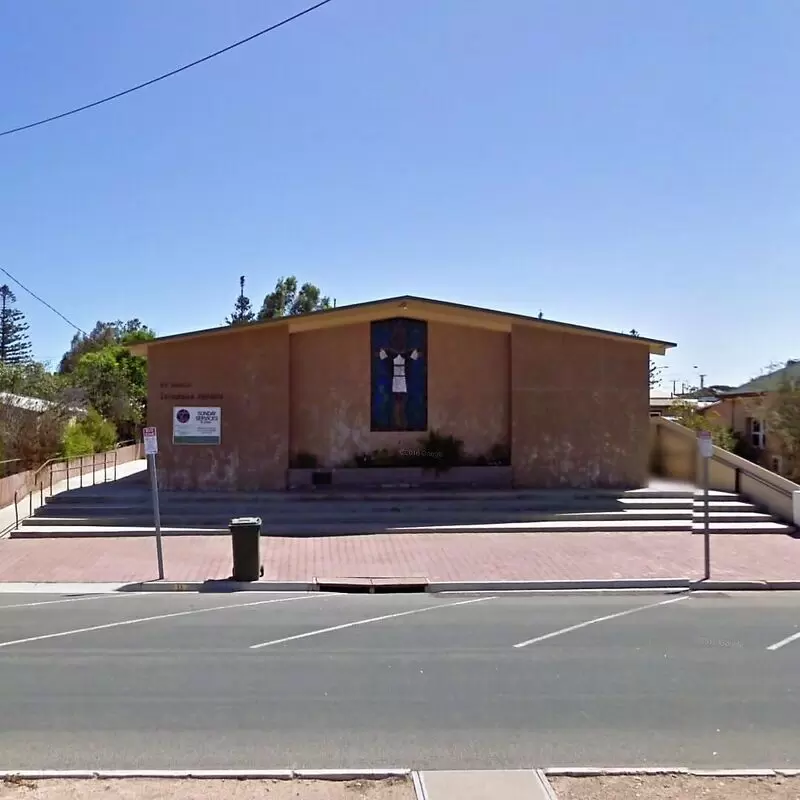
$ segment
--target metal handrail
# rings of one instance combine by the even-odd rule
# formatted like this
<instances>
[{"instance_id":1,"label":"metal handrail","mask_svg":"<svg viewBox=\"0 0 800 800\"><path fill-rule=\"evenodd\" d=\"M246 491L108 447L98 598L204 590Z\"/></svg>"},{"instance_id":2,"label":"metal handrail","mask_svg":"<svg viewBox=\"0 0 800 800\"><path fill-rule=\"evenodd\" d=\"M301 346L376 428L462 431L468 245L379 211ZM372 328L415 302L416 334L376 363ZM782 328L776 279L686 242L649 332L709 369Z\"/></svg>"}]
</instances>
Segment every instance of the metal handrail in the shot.
<instances>
[{"instance_id":1,"label":"metal handrail","mask_svg":"<svg viewBox=\"0 0 800 800\"><path fill-rule=\"evenodd\" d=\"M787 497L792 497L794 492L781 486L778 486L753 472L745 471L742 467L730 464L727 460L716 455L712 455L712 459L734 471L735 481L736 486L739 486L741 476L743 475ZM754 466L760 466L754 463Z\"/></svg>"},{"instance_id":2,"label":"metal handrail","mask_svg":"<svg viewBox=\"0 0 800 800\"><path fill-rule=\"evenodd\" d=\"M40 474L45 468L59 461L69 460L69 457L61 456L55 456L48 459L35 471L33 481L34 487Z\"/></svg>"},{"instance_id":3,"label":"metal handrail","mask_svg":"<svg viewBox=\"0 0 800 800\"><path fill-rule=\"evenodd\" d=\"M28 493L29 505L28 516L33 516L33 497L38 485L40 497L40 505L44 505L44 484L41 478L43 471L49 468L49 484L50 496L53 492L53 474L57 465L63 465L63 469L66 473L67 490L69 490L70 473L72 468L70 462L76 460L80 461L78 466L81 489L84 484L85 464L84 459L91 456L91 465L93 478L92 485L96 483L96 475L98 471L97 456L101 454L93 453L74 457L62 456L56 456L48 459L35 471ZM103 482L108 481L109 456L113 456L113 480L117 480L118 451L120 448L116 447L111 451L102 452ZM15 517L15 529L19 528L19 503L21 499L16 491L14 495Z\"/></svg>"}]
</instances>

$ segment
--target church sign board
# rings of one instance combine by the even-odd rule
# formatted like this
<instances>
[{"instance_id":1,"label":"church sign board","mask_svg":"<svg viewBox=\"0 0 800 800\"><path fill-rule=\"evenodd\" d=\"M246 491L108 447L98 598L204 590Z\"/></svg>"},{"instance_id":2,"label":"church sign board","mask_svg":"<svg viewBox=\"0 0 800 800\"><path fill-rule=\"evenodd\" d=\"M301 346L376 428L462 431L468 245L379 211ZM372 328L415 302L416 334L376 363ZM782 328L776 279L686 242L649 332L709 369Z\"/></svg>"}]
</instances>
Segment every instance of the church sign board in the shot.
<instances>
[{"instance_id":1,"label":"church sign board","mask_svg":"<svg viewBox=\"0 0 800 800\"><path fill-rule=\"evenodd\" d=\"M219 445L221 441L221 407L208 407L174 406L173 411L173 444Z\"/></svg>"}]
</instances>

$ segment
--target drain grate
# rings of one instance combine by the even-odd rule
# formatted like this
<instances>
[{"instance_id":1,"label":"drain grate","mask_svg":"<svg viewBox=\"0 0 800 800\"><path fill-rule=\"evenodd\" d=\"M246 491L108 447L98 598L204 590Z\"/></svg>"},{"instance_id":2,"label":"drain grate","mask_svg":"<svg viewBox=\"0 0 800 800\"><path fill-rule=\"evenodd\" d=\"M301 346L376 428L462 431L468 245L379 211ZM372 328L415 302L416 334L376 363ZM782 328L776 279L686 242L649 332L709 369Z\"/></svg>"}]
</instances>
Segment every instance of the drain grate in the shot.
<instances>
[{"instance_id":1,"label":"drain grate","mask_svg":"<svg viewBox=\"0 0 800 800\"><path fill-rule=\"evenodd\" d=\"M319 591L358 594L419 593L423 593L427 590L428 582L427 578L412 578L404 577L400 578L386 577L369 578L365 577L334 577L330 578L316 578L314 582Z\"/></svg>"}]
</instances>

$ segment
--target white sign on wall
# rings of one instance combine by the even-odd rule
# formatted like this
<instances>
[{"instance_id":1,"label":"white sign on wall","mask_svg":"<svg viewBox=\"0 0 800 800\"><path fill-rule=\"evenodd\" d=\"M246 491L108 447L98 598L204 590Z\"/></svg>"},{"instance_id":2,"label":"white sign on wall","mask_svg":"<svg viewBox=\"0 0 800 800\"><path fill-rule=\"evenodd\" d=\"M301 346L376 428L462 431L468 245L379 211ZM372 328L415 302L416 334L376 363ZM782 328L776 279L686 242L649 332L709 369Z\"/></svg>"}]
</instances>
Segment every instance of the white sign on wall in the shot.
<instances>
[{"instance_id":1,"label":"white sign on wall","mask_svg":"<svg viewBox=\"0 0 800 800\"><path fill-rule=\"evenodd\" d=\"M205 407L177 406L173 409L173 444L219 445L221 441L221 407Z\"/></svg>"}]
</instances>

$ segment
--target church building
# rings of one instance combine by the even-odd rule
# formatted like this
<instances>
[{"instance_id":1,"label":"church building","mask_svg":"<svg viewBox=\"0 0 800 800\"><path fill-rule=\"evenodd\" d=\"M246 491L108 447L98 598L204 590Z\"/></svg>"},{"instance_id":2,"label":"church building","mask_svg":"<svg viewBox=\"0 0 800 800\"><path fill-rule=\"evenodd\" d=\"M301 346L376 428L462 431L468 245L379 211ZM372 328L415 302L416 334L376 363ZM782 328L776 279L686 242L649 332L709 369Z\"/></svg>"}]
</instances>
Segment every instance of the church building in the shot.
<instances>
[{"instance_id":1,"label":"church building","mask_svg":"<svg viewBox=\"0 0 800 800\"><path fill-rule=\"evenodd\" d=\"M364 481L375 471L434 464L436 454L425 451L429 441L457 441L458 464L447 463L467 482L505 475L509 486L529 488L586 487L634 488L647 482L649 446L649 367L651 355L663 355L673 343L543 319L405 295L301 315L162 337L129 348L148 359L148 425L157 427L160 485L166 489L282 490L308 475L331 484Z\"/></svg>"}]
</instances>

